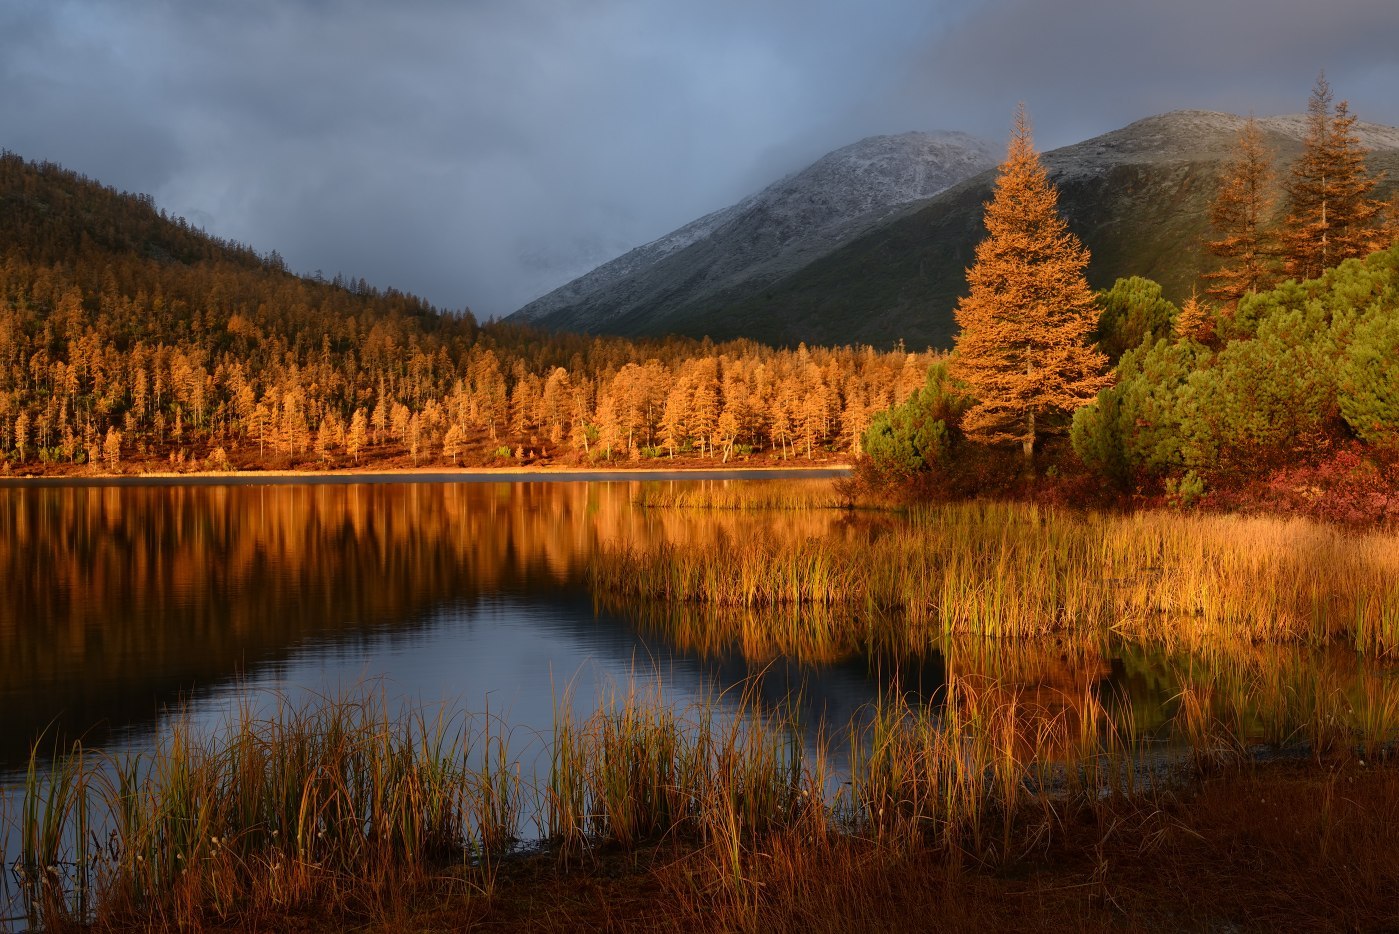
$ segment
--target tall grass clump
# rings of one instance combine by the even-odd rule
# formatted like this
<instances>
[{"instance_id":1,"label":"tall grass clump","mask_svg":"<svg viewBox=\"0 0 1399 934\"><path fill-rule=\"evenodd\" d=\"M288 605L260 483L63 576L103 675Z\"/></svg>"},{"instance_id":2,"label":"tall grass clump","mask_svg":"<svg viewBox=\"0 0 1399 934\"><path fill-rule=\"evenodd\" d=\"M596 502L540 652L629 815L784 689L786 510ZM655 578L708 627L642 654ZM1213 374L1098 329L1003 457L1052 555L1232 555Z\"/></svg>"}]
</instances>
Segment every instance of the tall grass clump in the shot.
<instances>
[{"instance_id":1,"label":"tall grass clump","mask_svg":"<svg viewBox=\"0 0 1399 934\"><path fill-rule=\"evenodd\" d=\"M471 736L466 724L420 712L394 713L384 698L368 695L294 707L282 702L265 717L243 707L224 728L202 736L186 718L175 722L146 754L111 758L77 750L42 771L32 762L20 817L26 907L35 926L52 927L68 921L120 922L121 918L144 918L171 925L217 921L236 915L319 906L337 910L383 904L437 863L493 841L475 835L483 789L462 770Z\"/></svg>"},{"instance_id":2,"label":"tall grass clump","mask_svg":"<svg viewBox=\"0 0 1399 934\"><path fill-rule=\"evenodd\" d=\"M649 509L728 510L792 510L835 509L848 505L848 499L843 499L831 481L749 481L702 481L645 488L634 501L638 507Z\"/></svg>"},{"instance_id":3,"label":"tall grass clump","mask_svg":"<svg viewBox=\"0 0 1399 934\"><path fill-rule=\"evenodd\" d=\"M1319 758L1357 755L1365 759L1387 758L1399 736L1399 682L1388 672L1358 665L1347 671L1319 664L1314 656L1298 652L1280 657L1276 652L1264 659L1252 659L1238 654L1190 659L1173 673L1180 685L1172 721L1178 737L1202 766L1218 767L1246 759L1251 743L1279 749L1306 749Z\"/></svg>"},{"instance_id":4,"label":"tall grass clump","mask_svg":"<svg viewBox=\"0 0 1399 934\"><path fill-rule=\"evenodd\" d=\"M796 542L761 536L726 540L716 547L672 543L602 549L590 565L590 581L598 591L635 599L748 608L796 606L838 607L847 612L828 616L834 627L879 613L899 612L913 629L1009 637L1109 631L1181 647L1225 640L1321 643L1342 638L1365 652L1391 652L1399 642L1399 537L1379 532L1358 533L1304 520L1148 513L1126 516L1079 513L1032 505L967 503L913 511L906 520Z\"/></svg>"},{"instance_id":5,"label":"tall grass clump","mask_svg":"<svg viewBox=\"0 0 1399 934\"><path fill-rule=\"evenodd\" d=\"M549 836L572 853L590 841L630 847L660 837L743 840L791 823L810 798L809 783L821 781L820 769L813 770L794 713L764 711L752 693L744 689L730 709L709 700L677 708L657 697L644 699L632 689L624 695L610 694L589 716L580 719L564 711L556 715L552 739L547 803Z\"/></svg>"},{"instance_id":6,"label":"tall grass clump","mask_svg":"<svg viewBox=\"0 0 1399 934\"><path fill-rule=\"evenodd\" d=\"M850 840L865 841L879 859L920 859L931 853L949 865L1002 866L1045 853L1079 822L1096 826L1119 804L1157 813L1166 806L1138 715L1125 700L1101 696L1101 682L1090 675L1050 696L997 677L950 674L944 689L928 703L894 691L856 716L840 738L850 757L831 768L828 737L807 733L793 705L768 708L750 683L739 692L680 707L634 689L607 694L590 713L576 715L566 695L538 748L496 719L396 708L379 695L329 698L261 713L248 702L220 729L202 733L186 720L176 722L146 755L119 757L81 751L31 766L16 806L10 809L19 892L29 926L42 929L274 927L292 913L329 919L396 917L424 892L488 906L514 863L506 858L530 821L564 862L595 865L609 853L675 852L693 867L690 896L743 927L757 923L772 859L816 866ZM1377 677L1345 692L1322 680L1285 711L1278 728L1331 753L1384 757L1399 734L1399 703L1391 683ZM1201 749L1200 766L1248 768L1248 722L1228 713L1231 704L1261 687L1243 674L1188 681L1174 712L1173 731Z\"/></svg>"},{"instance_id":7,"label":"tall grass clump","mask_svg":"<svg viewBox=\"0 0 1399 934\"><path fill-rule=\"evenodd\" d=\"M882 699L852 741L849 793L842 812L853 827L907 850L932 848L993 865L1017 860L1040 843L1067 806L1099 800L1104 792L1127 796L1140 790L1137 767L1141 744L1131 726L1131 713L1113 712L1090 691L1052 709L1025 698L1022 691L987 679L951 678L941 707L914 706L897 695Z\"/></svg>"}]
</instances>

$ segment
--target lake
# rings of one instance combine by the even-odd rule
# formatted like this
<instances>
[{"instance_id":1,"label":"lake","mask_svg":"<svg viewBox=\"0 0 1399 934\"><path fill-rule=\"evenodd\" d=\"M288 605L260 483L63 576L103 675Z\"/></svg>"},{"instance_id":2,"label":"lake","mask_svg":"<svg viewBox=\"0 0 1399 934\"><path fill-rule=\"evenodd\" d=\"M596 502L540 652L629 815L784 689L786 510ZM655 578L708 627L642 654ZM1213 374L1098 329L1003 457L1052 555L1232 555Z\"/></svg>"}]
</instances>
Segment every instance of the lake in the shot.
<instances>
[{"instance_id":1,"label":"lake","mask_svg":"<svg viewBox=\"0 0 1399 934\"><path fill-rule=\"evenodd\" d=\"M1037 695L1092 692L1131 701L1144 730L1160 728L1170 712L1183 672L1211 663L1117 640L935 643L913 649L859 644L802 652L799 646L746 646L701 611L600 601L588 588L587 565L601 547L680 542L713 545L753 536L801 539L837 534L852 524L898 518L853 516L837 509L760 511L643 508L636 503L646 492L678 485L772 484L822 489L834 481L804 474L784 479L593 480L586 482L422 482L220 485L62 486L0 490L0 775L21 771L35 742L139 750L177 707L197 718L216 718L244 695L276 691L297 699L369 686L401 701L489 712L524 730L547 730L564 695L581 711L591 710L607 689L635 682L661 689L674 704L715 697L753 679L766 702L797 702L811 727L840 726L896 681L903 691L934 699L948 669L981 672ZM1365 673L1353 650L1258 645L1246 661L1284 690L1290 679L1324 677L1343 686Z\"/></svg>"},{"instance_id":2,"label":"lake","mask_svg":"<svg viewBox=\"0 0 1399 934\"><path fill-rule=\"evenodd\" d=\"M801 502L836 500L832 477L805 472L782 478L708 474L702 479L607 478L524 481L259 482L12 486L0 488L0 805L12 817L34 745L41 761L79 741L87 748L127 754L150 750L175 721L212 731L238 712L372 693L400 709L443 709L487 717L525 769L535 768L562 708L583 719L611 696L636 690L674 705L706 704L720 711L776 709L829 751L834 783L848 759L850 726L866 721L871 704L892 691L936 711L949 678L980 679L1018 704L1074 720L1089 698L1124 715L1134 736L1169 760L1184 686L1211 693L1214 712L1242 736L1278 745L1306 740L1294 726L1337 697L1389 706L1394 677L1391 663L1338 644L1238 644L1225 651L1171 650L1118 637L1110 626L1095 635L1020 640L941 636L908 639L898 617L877 616L849 630L872 634L852 641L811 640L820 613L861 611L814 608L746 611L783 615L760 626L734 624L732 612L606 597L589 586L589 567L603 555L664 545L725 549L746 541L870 540L908 521L898 513L815 508L757 510L665 508L653 503L681 493L719 501L732 486Z\"/></svg>"}]
</instances>

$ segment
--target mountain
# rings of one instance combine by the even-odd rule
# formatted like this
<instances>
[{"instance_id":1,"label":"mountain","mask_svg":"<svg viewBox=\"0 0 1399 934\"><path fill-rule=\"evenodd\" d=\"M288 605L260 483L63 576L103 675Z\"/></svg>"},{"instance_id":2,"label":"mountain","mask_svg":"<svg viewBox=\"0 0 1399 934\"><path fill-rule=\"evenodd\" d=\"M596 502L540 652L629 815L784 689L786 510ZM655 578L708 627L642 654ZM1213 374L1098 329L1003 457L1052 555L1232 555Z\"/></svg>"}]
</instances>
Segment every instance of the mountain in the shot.
<instances>
[{"instance_id":1,"label":"mountain","mask_svg":"<svg viewBox=\"0 0 1399 934\"><path fill-rule=\"evenodd\" d=\"M779 281L885 221L908 204L922 201L996 164L992 145L963 133L943 132L871 137L828 154L806 168L729 207L710 214L604 264L523 307L510 318L557 329L625 333L660 333L670 329L661 323L697 302L713 306Z\"/></svg>"},{"instance_id":2,"label":"mountain","mask_svg":"<svg viewBox=\"0 0 1399 934\"><path fill-rule=\"evenodd\" d=\"M722 339L741 336L778 344L904 341L911 346L949 346L955 329L951 311L965 288L965 271L984 232L980 218L996 175L992 168L925 200L896 209L846 242L772 278L736 282L725 290L687 291L684 279L647 307L617 300L628 293L628 280L610 282L607 289L533 318L544 326L637 335L671 332ZM1050 177L1060 189L1060 210L1093 255L1087 276L1094 287L1110 286L1120 276L1141 275L1161 281L1169 297L1182 299L1211 261L1203 247L1210 234L1206 210L1245 118L1214 112L1178 111L1141 120L1121 129L1043 155ZM1399 183L1399 129L1363 123L1356 126L1373 170L1388 174L1381 188L1387 196ZM1280 180L1302 148L1306 118L1295 114L1258 120L1266 141L1276 156Z\"/></svg>"},{"instance_id":3,"label":"mountain","mask_svg":"<svg viewBox=\"0 0 1399 934\"><path fill-rule=\"evenodd\" d=\"M215 237L157 209L150 195L122 192L52 163L31 163L9 150L0 150L0 257L13 256L35 264L72 264L82 256L114 256L188 265L201 262L225 262L243 269L260 269L269 264L280 265L280 259L262 257L247 246Z\"/></svg>"}]
</instances>

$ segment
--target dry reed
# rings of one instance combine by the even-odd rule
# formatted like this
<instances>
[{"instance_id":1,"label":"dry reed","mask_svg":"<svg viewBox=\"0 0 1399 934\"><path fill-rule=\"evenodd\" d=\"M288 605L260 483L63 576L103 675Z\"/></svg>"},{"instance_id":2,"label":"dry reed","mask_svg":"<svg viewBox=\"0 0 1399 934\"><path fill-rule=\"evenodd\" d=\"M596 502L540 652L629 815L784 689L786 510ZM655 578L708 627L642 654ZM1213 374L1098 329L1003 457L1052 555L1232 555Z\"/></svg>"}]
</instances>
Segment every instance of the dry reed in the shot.
<instances>
[{"instance_id":1,"label":"dry reed","mask_svg":"<svg viewBox=\"0 0 1399 934\"><path fill-rule=\"evenodd\" d=\"M649 509L734 510L791 510L834 509L846 506L833 483L824 481L729 481L725 480L713 481L706 480L656 486L644 488L634 501L635 505Z\"/></svg>"},{"instance_id":2,"label":"dry reed","mask_svg":"<svg viewBox=\"0 0 1399 934\"><path fill-rule=\"evenodd\" d=\"M823 739L811 748L793 707L769 711L750 692L680 708L633 690L606 698L591 715L579 719L561 711L545 744L546 768L532 766L529 746L492 718L393 710L381 695L339 697L262 714L245 705L221 730L205 734L178 722L147 756L111 757L82 752L32 767L12 824L23 903L30 925L54 931L82 925L165 927L258 923L291 911L380 918L402 908L405 894L445 885L457 899L490 899L516 840L531 821L563 860L592 859L605 847L629 852L663 841L682 844L705 866L703 899L736 919L756 919L762 890L753 860L779 840L819 849L841 835L868 839L886 854L937 853L954 864L1003 865L1035 857L1083 810L1095 813L1113 799L1153 801L1164 778L1130 704L1103 699L1089 680L1054 703L992 678L951 676L939 704L925 705L892 693L851 724L849 764L832 773ZM1392 685L1375 682L1366 703L1320 688L1289 709L1298 735L1330 754L1383 755L1399 734L1399 707ZM1245 759L1246 738L1226 714L1234 697L1261 689L1244 678L1231 690L1217 681L1191 684L1175 711L1175 731L1198 746L1201 765Z\"/></svg>"},{"instance_id":3,"label":"dry reed","mask_svg":"<svg viewBox=\"0 0 1399 934\"><path fill-rule=\"evenodd\" d=\"M647 600L755 608L794 606L839 607L843 612L826 615L827 625L864 627L871 616L898 612L909 629L1013 637L1107 631L1178 646L1204 646L1222 640L1323 643L1342 638L1365 652L1390 652L1399 642L1399 537L1376 532L1355 533L1303 520L1145 513L1129 516L1074 513L1036 506L972 503L916 511L904 522L792 543L756 537L704 547L667 543L627 548L604 548L590 564L590 581L599 592Z\"/></svg>"}]
</instances>

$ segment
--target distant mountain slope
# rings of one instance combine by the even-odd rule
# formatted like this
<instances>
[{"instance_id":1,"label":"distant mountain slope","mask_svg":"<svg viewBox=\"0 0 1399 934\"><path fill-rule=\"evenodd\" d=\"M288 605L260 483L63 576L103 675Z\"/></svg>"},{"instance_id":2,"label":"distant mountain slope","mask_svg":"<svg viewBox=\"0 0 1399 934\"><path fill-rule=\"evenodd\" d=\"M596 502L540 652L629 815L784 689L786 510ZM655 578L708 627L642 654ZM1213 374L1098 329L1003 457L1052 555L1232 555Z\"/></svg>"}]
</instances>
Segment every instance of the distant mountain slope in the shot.
<instances>
[{"instance_id":1,"label":"distant mountain slope","mask_svg":"<svg viewBox=\"0 0 1399 934\"><path fill-rule=\"evenodd\" d=\"M908 134L872 137L828 154L810 166L729 207L703 217L603 265L520 309L512 318L561 329L659 333L646 323L677 308L775 282L883 221L909 203L923 200L995 164L994 146L963 133Z\"/></svg>"},{"instance_id":2,"label":"distant mountain slope","mask_svg":"<svg viewBox=\"0 0 1399 934\"><path fill-rule=\"evenodd\" d=\"M727 338L741 336L779 344L907 341L910 346L949 346L955 329L951 311L965 287L965 271L984 232L980 218L995 176L991 169L924 202L904 208L845 244L780 277L700 294L677 295L670 303L615 309L616 316L542 318L545 325L634 334L676 333ZM1161 281L1170 297L1182 298L1210 262L1203 245L1209 237L1207 209L1244 117L1199 111L1180 111L1141 120L1119 130L1044 154L1051 177L1060 188L1060 209L1093 254L1088 278L1095 287L1109 286L1118 276L1144 275ZM1361 141L1371 149L1370 167L1387 173L1386 192L1399 184L1399 129L1359 123ZM1306 125L1300 115L1260 119L1266 142L1276 154L1281 179L1300 149Z\"/></svg>"},{"instance_id":3,"label":"distant mountain slope","mask_svg":"<svg viewBox=\"0 0 1399 934\"><path fill-rule=\"evenodd\" d=\"M182 263L220 260L248 268L261 268L268 262L248 246L217 238L190 226L183 218L169 217L157 209L150 195L122 192L52 163L31 163L14 153L0 151L0 253L13 253L31 263L72 263L79 254L97 252Z\"/></svg>"}]
</instances>

